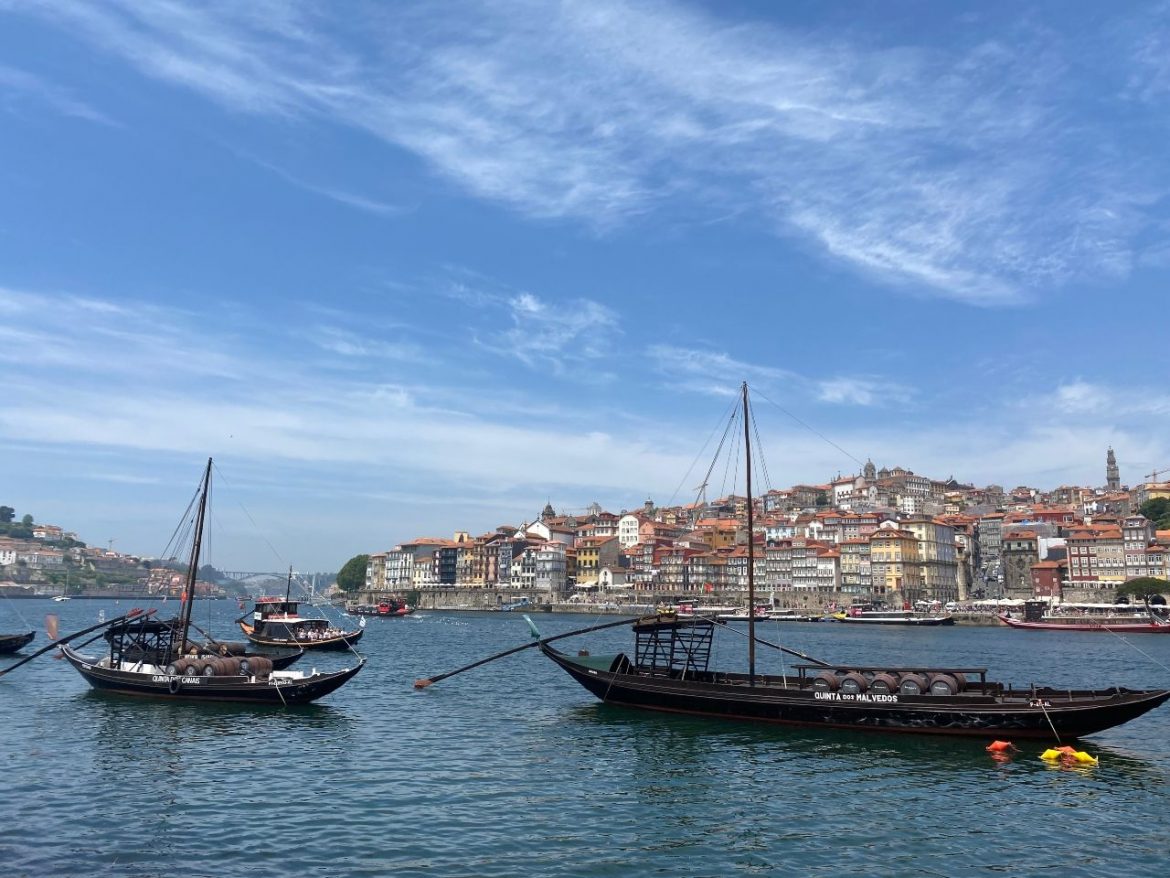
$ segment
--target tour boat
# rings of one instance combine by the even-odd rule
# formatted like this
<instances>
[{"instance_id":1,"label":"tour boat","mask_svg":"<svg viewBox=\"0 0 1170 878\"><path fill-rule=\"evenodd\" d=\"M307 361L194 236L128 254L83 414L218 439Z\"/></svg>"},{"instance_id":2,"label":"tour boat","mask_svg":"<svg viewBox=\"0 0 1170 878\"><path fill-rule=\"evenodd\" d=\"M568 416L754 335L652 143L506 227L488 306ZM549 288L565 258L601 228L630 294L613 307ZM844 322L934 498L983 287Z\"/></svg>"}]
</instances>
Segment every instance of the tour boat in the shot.
<instances>
[{"instance_id":1,"label":"tour boat","mask_svg":"<svg viewBox=\"0 0 1170 878\"><path fill-rule=\"evenodd\" d=\"M1109 632L1122 634L1145 633L1170 633L1170 619L1156 613L1149 607L1136 611L1124 605L1092 604L1064 604L1051 607L1045 600L1029 600L1024 602L1024 614L1022 619L1014 617L1008 612L997 614L1000 621L1012 628L1022 630L1077 631Z\"/></svg>"},{"instance_id":2,"label":"tour boat","mask_svg":"<svg viewBox=\"0 0 1170 878\"><path fill-rule=\"evenodd\" d=\"M300 616L298 601L286 597L258 597L253 612L236 620L242 632L254 644L265 647L298 646L307 650L348 650L359 641L364 633L364 627L345 631L324 618Z\"/></svg>"},{"instance_id":3,"label":"tour boat","mask_svg":"<svg viewBox=\"0 0 1170 878\"><path fill-rule=\"evenodd\" d=\"M921 626L945 626L954 624L954 618L948 614L921 612L908 609L888 609L852 607L847 610L833 614L832 618L837 621L854 624L902 625Z\"/></svg>"}]
</instances>

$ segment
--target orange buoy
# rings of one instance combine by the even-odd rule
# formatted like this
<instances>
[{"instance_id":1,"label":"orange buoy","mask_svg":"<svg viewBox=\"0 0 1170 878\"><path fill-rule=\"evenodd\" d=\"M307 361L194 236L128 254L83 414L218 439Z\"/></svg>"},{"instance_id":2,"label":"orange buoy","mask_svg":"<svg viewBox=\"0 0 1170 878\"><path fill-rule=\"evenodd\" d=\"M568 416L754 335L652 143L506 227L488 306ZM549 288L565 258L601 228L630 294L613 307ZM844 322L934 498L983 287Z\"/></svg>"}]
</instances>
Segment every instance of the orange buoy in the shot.
<instances>
[{"instance_id":1,"label":"orange buoy","mask_svg":"<svg viewBox=\"0 0 1170 878\"><path fill-rule=\"evenodd\" d=\"M985 748L988 752L999 753L1018 750L1011 742L997 740L994 741Z\"/></svg>"}]
</instances>

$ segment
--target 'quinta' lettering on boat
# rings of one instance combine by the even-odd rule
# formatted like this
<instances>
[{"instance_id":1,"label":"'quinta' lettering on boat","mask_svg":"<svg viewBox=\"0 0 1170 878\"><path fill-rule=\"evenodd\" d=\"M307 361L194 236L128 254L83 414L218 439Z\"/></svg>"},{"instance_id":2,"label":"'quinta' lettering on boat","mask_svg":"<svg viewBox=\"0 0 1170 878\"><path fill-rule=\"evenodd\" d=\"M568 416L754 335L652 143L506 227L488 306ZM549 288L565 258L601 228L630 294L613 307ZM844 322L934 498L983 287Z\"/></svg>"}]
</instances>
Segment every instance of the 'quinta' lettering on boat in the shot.
<instances>
[{"instance_id":1,"label":"'quinta' lettering on boat","mask_svg":"<svg viewBox=\"0 0 1170 878\"><path fill-rule=\"evenodd\" d=\"M861 693L855 694L825 691L814 691L814 699L821 700L863 702L875 702L898 703L898 696L890 694Z\"/></svg>"}]
</instances>

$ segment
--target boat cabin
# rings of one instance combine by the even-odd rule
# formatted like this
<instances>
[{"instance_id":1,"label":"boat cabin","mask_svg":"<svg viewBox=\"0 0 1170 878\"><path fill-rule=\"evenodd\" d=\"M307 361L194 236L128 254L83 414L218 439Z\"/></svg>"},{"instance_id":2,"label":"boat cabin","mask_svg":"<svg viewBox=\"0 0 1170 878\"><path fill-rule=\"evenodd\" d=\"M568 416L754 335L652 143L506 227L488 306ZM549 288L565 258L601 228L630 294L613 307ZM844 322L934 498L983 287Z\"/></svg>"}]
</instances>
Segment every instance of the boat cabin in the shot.
<instances>
[{"instance_id":1,"label":"boat cabin","mask_svg":"<svg viewBox=\"0 0 1170 878\"><path fill-rule=\"evenodd\" d=\"M299 619L299 601L287 599L283 597L258 597L255 602L253 617L257 624L268 619Z\"/></svg>"}]
</instances>

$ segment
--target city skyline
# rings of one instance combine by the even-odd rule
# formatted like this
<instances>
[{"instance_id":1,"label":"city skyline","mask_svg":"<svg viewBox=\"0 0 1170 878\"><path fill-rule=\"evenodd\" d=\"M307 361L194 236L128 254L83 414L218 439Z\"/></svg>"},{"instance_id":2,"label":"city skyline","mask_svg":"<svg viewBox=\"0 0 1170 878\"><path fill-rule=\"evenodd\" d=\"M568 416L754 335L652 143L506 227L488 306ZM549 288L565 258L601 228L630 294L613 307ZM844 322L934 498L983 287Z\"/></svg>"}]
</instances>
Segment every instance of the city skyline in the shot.
<instances>
[{"instance_id":1,"label":"city skyline","mask_svg":"<svg viewBox=\"0 0 1170 878\"><path fill-rule=\"evenodd\" d=\"M744 379L752 386L772 487L821 482L873 462L981 485L1104 485L1106 447L1115 450L1123 484L1170 466L1169 401L1156 361L1170 260L1170 171L1162 154L1170 100L1170 30L1165 2L1103 12L1093 3L915 5L894 16L886 4L640 3L488 4L330 9L292 2L55 4L0 0L0 148L5 198L0 200L1 503L132 553L161 552L209 455L222 472L209 562L230 569L326 569L413 537L530 521L544 507L690 502L695 459Z\"/></svg>"}]
</instances>

